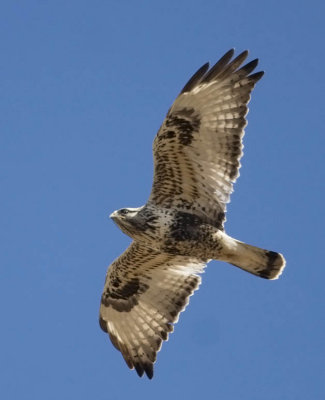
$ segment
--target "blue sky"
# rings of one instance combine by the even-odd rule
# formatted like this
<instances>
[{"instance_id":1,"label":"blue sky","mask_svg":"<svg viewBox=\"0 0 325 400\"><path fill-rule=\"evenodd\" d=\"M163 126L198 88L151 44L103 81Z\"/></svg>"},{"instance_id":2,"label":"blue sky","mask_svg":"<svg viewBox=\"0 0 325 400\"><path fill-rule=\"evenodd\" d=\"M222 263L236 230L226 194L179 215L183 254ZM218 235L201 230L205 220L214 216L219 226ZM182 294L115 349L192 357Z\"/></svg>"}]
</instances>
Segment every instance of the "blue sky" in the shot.
<instances>
[{"instance_id":1,"label":"blue sky","mask_svg":"<svg viewBox=\"0 0 325 400\"><path fill-rule=\"evenodd\" d=\"M2 324L0 347L0 385L3 399L126 399L205 398L255 400L325 399L324 346L324 146L324 6L322 1L163 1L31 1L2 1L0 8L0 183L1 187L0 262L0 307ZM214 62L232 46L238 51L248 48L252 58L258 57L265 75L253 93L245 139L245 150L240 177L228 209L227 232L239 240L284 253L288 266L280 280L271 282L256 278L226 264L212 261L203 277L203 283L159 354L154 380L140 379L127 366L98 325L98 309L107 266L130 242L107 217L112 211L125 206L136 207L145 203L150 191L152 178L152 141L170 105L191 74L206 61Z\"/></svg>"}]
</instances>

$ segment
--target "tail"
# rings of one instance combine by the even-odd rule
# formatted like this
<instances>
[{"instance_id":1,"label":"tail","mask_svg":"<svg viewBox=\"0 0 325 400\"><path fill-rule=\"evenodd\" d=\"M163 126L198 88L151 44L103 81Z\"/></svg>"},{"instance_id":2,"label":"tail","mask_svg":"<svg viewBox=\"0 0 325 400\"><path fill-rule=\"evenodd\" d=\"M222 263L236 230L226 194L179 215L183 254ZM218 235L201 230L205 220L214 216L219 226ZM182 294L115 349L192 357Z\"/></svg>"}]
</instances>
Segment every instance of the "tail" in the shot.
<instances>
[{"instance_id":1,"label":"tail","mask_svg":"<svg viewBox=\"0 0 325 400\"><path fill-rule=\"evenodd\" d=\"M225 235L228 239L222 244L226 244L225 249L226 256L219 258L240 268L250 273L263 278L272 280L279 278L286 264L284 257L279 253L262 249L239 241Z\"/></svg>"}]
</instances>

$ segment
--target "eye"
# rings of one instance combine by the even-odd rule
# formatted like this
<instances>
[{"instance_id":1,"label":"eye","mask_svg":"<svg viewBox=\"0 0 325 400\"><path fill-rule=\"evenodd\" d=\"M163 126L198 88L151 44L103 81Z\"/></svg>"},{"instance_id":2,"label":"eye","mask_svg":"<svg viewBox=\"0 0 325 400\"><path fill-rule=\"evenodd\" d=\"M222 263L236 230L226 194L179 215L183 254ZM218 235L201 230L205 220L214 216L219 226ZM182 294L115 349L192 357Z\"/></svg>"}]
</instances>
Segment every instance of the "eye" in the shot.
<instances>
[{"instance_id":1,"label":"eye","mask_svg":"<svg viewBox=\"0 0 325 400\"><path fill-rule=\"evenodd\" d=\"M119 213L122 215L127 215L129 212L129 210L125 209L121 209Z\"/></svg>"}]
</instances>

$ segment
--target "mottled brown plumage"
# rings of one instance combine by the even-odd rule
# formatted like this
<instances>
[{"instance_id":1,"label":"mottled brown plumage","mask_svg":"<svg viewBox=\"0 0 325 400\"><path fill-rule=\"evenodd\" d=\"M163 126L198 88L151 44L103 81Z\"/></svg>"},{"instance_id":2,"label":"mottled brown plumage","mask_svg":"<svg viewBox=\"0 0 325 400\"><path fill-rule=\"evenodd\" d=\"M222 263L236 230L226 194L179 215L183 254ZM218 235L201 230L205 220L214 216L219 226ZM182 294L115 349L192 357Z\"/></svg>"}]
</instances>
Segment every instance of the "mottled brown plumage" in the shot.
<instances>
[{"instance_id":1,"label":"mottled brown plumage","mask_svg":"<svg viewBox=\"0 0 325 400\"><path fill-rule=\"evenodd\" d=\"M188 303L189 297L200 285L199 273L203 272L206 263L212 259L226 261L257 276L269 279L276 279L284 269L285 261L281 254L251 246L230 237L224 231L226 206L239 173L243 137L250 94L263 72L251 73L257 65L257 59L241 67L247 56L247 50L232 60L234 51L230 49L210 70L208 63L200 68L187 83L173 104L155 138L153 146L154 160L154 180L151 194L146 205L135 209L122 209L114 212L111 216L124 233L133 239L132 244L109 268L101 301L100 314L100 326L110 337L113 344L122 354L128 366L135 369L141 377L144 373L151 379L153 375L153 365L163 340L167 340L180 313Z\"/></svg>"}]
</instances>

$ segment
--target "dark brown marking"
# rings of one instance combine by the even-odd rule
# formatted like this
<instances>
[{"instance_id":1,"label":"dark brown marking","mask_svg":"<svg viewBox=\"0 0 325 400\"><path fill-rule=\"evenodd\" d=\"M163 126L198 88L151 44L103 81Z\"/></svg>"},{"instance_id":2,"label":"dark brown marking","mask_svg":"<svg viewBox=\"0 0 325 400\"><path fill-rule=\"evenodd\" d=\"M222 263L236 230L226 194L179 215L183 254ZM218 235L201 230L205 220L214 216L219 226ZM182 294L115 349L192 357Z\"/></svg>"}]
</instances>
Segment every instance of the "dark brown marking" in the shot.
<instances>
[{"instance_id":1,"label":"dark brown marking","mask_svg":"<svg viewBox=\"0 0 325 400\"><path fill-rule=\"evenodd\" d=\"M177 241L194 240L198 240L200 237L199 226L202 225L203 221L200 217L189 213L181 212L177 212L175 216L175 221L172 225L170 229L170 235L173 239Z\"/></svg>"},{"instance_id":2,"label":"dark brown marking","mask_svg":"<svg viewBox=\"0 0 325 400\"><path fill-rule=\"evenodd\" d=\"M153 364L151 363L145 363L143 366L145 372L148 378L151 379L153 378Z\"/></svg>"},{"instance_id":3,"label":"dark brown marking","mask_svg":"<svg viewBox=\"0 0 325 400\"><path fill-rule=\"evenodd\" d=\"M200 119L193 108L184 108L177 111L168 115L167 115L165 124L167 128L175 128L178 132L178 139L179 143L186 146L191 144L193 140L193 133L199 131L200 125Z\"/></svg>"},{"instance_id":4,"label":"dark brown marking","mask_svg":"<svg viewBox=\"0 0 325 400\"><path fill-rule=\"evenodd\" d=\"M184 87L181 92L182 93L189 92L198 85L205 74L208 71L209 67L209 63L206 63L193 75Z\"/></svg>"},{"instance_id":5,"label":"dark brown marking","mask_svg":"<svg viewBox=\"0 0 325 400\"><path fill-rule=\"evenodd\" d=\"M120 286L121 282L121 281L118 277L114 277L113 279L112 277L112 286L115 286L113 287L118 288Z\"/></svg>"},{"instance_id":6,"label":"dark brown marking","mask_svg":"<svg viewBox=\"0 0 325 400\"><path fill-rule=\"evenodd\" d=\"M129 312L134 306L138 304L137 295L143 293L147 290L149 286L147 284L140 282L138 278L131 279L123 286L114 290L106 289L103 294L101 300L102 304L107 307L112 306L116 311L123 312Z\"/></svg>"},{"instance_id":7,"label":"dark brown marking","mask_svg":"<svg viewBox=\"0 0 325 400\"><path fill-rule=\"evenodd\" d=\"M135 294L139 293L140 286L139 279L137 278L133 278L122 287L114 292L110 293L111 298L116 299L127 299Z\"/></svg>"},{"instance_id":8,"label":"dark brown marking","mask_svg":"<svg viewBox=\"0 0 325 400\"><path fill-rule=\"evenodd\" d=\"M143 366L139 363L134 362L134 367L139 377L142 377L144 372L144 370Z\"/></svg>"},{"instance_id":9,"label":"dark brown marking","mask_svg":"<svg viewBox=\"0 0 325 400\"><path fill-rule=\"evenodd\" d=\"M167 130L167 131L160 134L159 137L160 140L167 139L171 139L175 138L176 134L175 131L171 130Z\"/></svg>"},{"instance_id":10,"label":"dark brown marking","mask_svg":"<svg viewBox=\"0 0 325 400\"><path fill-rule=\"evenodd\" d=\"M225 213L221 211L221 212L218 213L217 219L215 225L218 229L223 230L223 224L225 220Z\"/></svg>"},{"instance_id":11,"label":"dark brown marking","mask_svg":"<svg viewBox=\"0 0 325 400\"><path fill-rule=\"evenodd\" d=\"M271 251L267 251L266 250L265 255L267 258L267 263L265 268L259 272L259 276L266 279L269 279L275 276L274 271L278 271L281 267L281 264L276 261L278 261L280 257L278 253L276 252Z\"/></svg>"}]
</instances>

